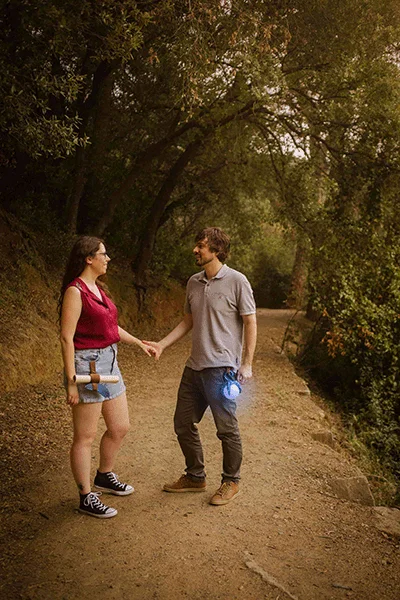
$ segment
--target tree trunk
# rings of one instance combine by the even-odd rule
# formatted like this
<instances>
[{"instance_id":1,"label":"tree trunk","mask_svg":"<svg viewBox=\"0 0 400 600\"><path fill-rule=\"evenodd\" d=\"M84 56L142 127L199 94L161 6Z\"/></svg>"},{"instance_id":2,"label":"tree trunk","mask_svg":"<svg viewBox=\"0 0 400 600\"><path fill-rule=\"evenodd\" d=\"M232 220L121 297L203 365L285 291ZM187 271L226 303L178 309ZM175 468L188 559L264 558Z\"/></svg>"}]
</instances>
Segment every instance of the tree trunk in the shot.
<instances>
[{"instance_id":1,"label":"tree trunk","mask_svg":"<svg viewBox=\"0 0 400 600\"><path fill-rule=\"evenodd\" d=\"M123 198L133 185L137 176L141 173L143 166L158 156L175 140L191 129L201 128L199 121L191 121L183 125L162 139L152 144L138 156L134 164L121 185L111 196L106 209L94 229L94 234L103 237L106 229L111 223L113 219L115 211ZM253 99L235 113L228 115L215 124L212 129L226 125L236 119L245 119L253 109L254 103ZM205 136L211 133L211 129L204 132Z\"/></svg>"},{"instance_id":2,"label":"tree trunk","mask_svg":"<svg viewBox=\"0 0 400 600\"><path fill-rule=\"evenodd\" d=\"M154 248L157 232L160 226L164 211L178 182L180 176L188 164L195 156L199 151L201 147L201 141L197 140L190 144L177 160L170 170L153 204L145 227L138 254L134 263L133 268L135 275L135 283L138 288L147 288L147 273L152 256Z\"/></svg>"},{"instance_id":3,"label":"tree trunk","mask_svg":"<svg viewBox=\"0 0 400 600\"><path fill-rule=\"evenodd\" d=\"M94 234L100 237L104 236L105 231L112 221L116 210L119 204L132 187L137 177L142 171L144 166L158 156L178 137L182 135L191 128L197 125L194 123L189 123L181 127L173 133L158 141L152 144L138 155L134 164L119 188L114 191L100 219L93 229Z\"/></svg>"},{"instance_id":4,"label":"tree trunk","mask_svg":"<svg viewBox=\"0 0 400 600\"><path fill-rule=\"evenodd\" d=\"M104 138L109 120L109 115L104 113L109 111L116 67L120 64L120 59L109 63L104 61L98 65L93 77L92 88L89 96L86 100L82 99L80 109L77 110L81 116L81 124L78 137L89 136L92 132L93 142L93 147L78 147L75 156L75 163L72 186L67 205L66 214L66 230L73 234L77 232L78 216L80 204L91 168L92 161L99 159L99 148L104 149Z\"/></svg>"},{"instance_id":5,"label":"tree trunk","mask_svg":"<svg viewBox=\"0 0 400 600\"><path fill-rule=\"evenodd\" d=\"M96 174L102 166L104 162L104 157L107 147L107 143L109 136L109 126L111 118L114 85L118 67L122 62L118 59L106 66L101 73L97 84L98 88L96 95L96 100L93 112L93 122L91 143L88 155L89 160L88 169L91 178L97 179Z\"/></svg>"},{"instance_id":6,"label":"tree trunk","mask_svg":"<svg viewBox=\"0 0 400 600\"><path fill-rule=\"evenodd\" d=\"M85 160L86 148L82 147L78 147L75 156L75 165L72 185L72 189L67 202L65 222L65 228L66 232L73 234L77 233L78 214L80 202L87 179L86 176Z\"/></svg>"}]
</instances>

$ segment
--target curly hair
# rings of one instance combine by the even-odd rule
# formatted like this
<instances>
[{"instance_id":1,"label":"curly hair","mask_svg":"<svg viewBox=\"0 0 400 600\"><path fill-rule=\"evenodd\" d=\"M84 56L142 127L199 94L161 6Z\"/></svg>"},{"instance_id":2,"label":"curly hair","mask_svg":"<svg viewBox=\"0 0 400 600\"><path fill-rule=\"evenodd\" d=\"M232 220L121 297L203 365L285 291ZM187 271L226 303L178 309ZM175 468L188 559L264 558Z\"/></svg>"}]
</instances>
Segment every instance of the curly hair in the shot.
<instances>
[{"instance_id":1,"label":"curly hair","mask_svg":"<svg viewBox=\"0 0 400 600\"><path fill-rule=\"evenodd\" d=\"M206 239L211 252L217 253L217 257L221 262L225 262L230 250L230 238L221 228L217 227L210 227L202 230L196 235L195 240L195 244Z\"/></svg>"}]
</instances>

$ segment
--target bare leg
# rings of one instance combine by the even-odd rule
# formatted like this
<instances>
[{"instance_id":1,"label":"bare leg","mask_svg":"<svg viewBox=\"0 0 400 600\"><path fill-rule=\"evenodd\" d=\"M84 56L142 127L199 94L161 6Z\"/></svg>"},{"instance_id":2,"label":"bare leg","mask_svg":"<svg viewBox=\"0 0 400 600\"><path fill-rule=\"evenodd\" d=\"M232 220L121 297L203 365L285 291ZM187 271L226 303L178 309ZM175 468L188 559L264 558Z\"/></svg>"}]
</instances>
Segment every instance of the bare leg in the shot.
<instances>
[{"instance_id":1,"label":"bare leg","mask_svg":"<svg viewBox=\"0 0 400 600\"><path fill-rule=\"evenodd\" d=\"M90 480L91 460L91 447L96 434L98 422L101 410L101 403L96 403L88 404L80 403L72 407L73 424L74 432L73 441L70 453L71 469L78 488L81 494L88 494L91 490Z\"/></svg>"},{"instance_id":2,"label":"bare leg","mask_svg":"<svg viewBox=\"0 0 400 600\"><path fill-rule=\"evenodd\" d=\"M100 460L99 471L103 473L113 471L115 457L121 445L122 441L130 427L127 401L125 392L119 396L102 404L102 412L107 428L101 440L100 447Z\"/></svg>"}]
</instances>

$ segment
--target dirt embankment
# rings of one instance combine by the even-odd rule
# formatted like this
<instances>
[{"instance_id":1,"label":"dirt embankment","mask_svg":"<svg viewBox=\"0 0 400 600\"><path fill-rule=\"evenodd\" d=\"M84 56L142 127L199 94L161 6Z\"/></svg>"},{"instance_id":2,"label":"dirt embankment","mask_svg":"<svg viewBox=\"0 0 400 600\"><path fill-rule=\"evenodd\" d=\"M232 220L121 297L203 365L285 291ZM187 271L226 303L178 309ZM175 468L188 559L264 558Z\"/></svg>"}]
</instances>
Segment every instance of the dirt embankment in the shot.
<instances>
[{"instance_id":1,"label":"dirt embankment","mask_svg":"<svg viewBox=\"0 0 400 600\"><path fill-rule=\"evenodd\" d=\"M189 350L189 338L172 347L157 364L132 348L121 348L120 363L127 384L132 426L118 459L115 471L137 488L133 496L107 499L120 513L105 523L76 513L77 495L68 466L68 447L71 439L70 420L60 380L49 387L24 388L1 403L6 424L14 410L13 432L19 436L13 445L10 460L3 464L2 473L12 471L12 479L2 493L3 525L0 594L6 599L39 600L76 600L101 596L104 600L137 599L251 600L296 598L300 600L321 600L349 598L356 600L398 600L400 593L400 567L399 536L382 531L382 518L375 507L337 497L331 487L332 480L362 476L359 465L339 442L342 437L334 419L318 397L310 394L286 357L278 352L290 311L257 311L260 332L253 377L240 398L238 409L244 446L242 493L234 502L223 507L209 506L208 499L218 485L221 467L221 449L208 411L199 427L205 448L209 490L204 494L168 494L160 491L163 483L180 475L184 466L171 424L180 374ZM316 434L331 432L329 445L314 439ZM93 471L98 453L94 450Z\"/></svg>"}]
</instances>

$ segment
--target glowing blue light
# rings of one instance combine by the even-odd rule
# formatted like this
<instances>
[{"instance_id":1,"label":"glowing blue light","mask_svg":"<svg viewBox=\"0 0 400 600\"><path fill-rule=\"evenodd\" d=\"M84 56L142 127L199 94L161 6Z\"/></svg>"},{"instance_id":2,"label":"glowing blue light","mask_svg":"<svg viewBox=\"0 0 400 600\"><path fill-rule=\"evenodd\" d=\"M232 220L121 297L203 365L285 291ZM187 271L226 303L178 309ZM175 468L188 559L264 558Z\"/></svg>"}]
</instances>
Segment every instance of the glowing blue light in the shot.
<instances>
[{"instance_id":1,"label":"glowing blue light","mask_svg":"<svg viewBox=\"0 0 400 600\"><path fill-rule=\"evenodd\" d=\"M226 399L232 400L236 398L240 394L242 390L240 383L236 379L236 375L233 371L229 371L224 374L224 379L226 383L222 386L222 393Z\"/></svg>"},{"instance_id":2,"label":"glowing blue light","mask_svg":"<svg viewBox=\"0 0 400 600\"><path fill-rule=\"evenodd\" d=\"M231 400L236 398L241 392L241 390L238 383L234 382L224 386L223 391L223 393L226 398Z\"/></svg>"}]
</instances>

